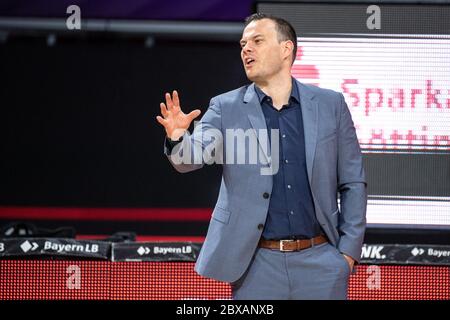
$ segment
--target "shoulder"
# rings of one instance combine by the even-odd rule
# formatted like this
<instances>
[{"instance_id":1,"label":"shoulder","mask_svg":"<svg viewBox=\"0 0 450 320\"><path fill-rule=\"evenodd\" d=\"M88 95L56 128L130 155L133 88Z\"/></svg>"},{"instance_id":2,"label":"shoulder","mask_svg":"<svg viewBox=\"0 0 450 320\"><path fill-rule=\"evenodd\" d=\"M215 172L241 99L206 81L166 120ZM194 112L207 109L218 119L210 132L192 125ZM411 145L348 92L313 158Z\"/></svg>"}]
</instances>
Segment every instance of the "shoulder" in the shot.
<instances>
[{"instance_id":1,"label":"shoulder","mask_svg":"<svg viewBox=\"0 0 450 320\"><path fill-rule=\"evenodd\" d=\"M234 103L239 100L242 101L245 94L249 85L245 85L236 89L226 92L216 96L211 99L211 104L221 104L221 105L230 103Z\"/></svg>"},{"instance_id":2,"label":"shoulder","mask_svg":"<svg viewBox=\"0 0 450 320\"><path fill-rule=\"evenodd\" d=\"M320 99L336 99L340 101L342 96L343 95L339 92L329 89L321 88L317 86L303 83L297 81L297 83L301 91L310 93L313 96Z\"/></svg>"},{"instance_id":3,"label":"shoulder","mask_svg":"<svg viewBox=\"0 0 450 320\"><path fill-rule=\"evenodd\" d=\"M321 88L314 85L305 84L297 81L298 87L300 91L300 95L304 95L308 97L313 101L317 102L319 106L319 110L334 113L337 118L346 105L344 97L342 93L329 89Z\"/></svg>"}]
</instances>

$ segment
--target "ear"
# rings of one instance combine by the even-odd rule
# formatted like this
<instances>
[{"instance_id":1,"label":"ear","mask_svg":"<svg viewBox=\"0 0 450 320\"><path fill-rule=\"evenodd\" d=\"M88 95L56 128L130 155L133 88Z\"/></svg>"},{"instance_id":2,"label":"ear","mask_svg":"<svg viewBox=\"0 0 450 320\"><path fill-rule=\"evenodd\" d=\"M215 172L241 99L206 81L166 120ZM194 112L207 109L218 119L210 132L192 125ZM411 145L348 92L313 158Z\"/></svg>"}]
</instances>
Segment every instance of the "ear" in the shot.
<instances>
[{"instance_id":1,"label":"ear","mask_svg":"<svg viewBox=\"0 0 450 320\"><path fill-rule=\"evenodd\" d=\"M283 44L283 58L289 58L292 53L293 55L294 46L293 42L290 40L285 40Z\"/></svg>"}]
</instances>

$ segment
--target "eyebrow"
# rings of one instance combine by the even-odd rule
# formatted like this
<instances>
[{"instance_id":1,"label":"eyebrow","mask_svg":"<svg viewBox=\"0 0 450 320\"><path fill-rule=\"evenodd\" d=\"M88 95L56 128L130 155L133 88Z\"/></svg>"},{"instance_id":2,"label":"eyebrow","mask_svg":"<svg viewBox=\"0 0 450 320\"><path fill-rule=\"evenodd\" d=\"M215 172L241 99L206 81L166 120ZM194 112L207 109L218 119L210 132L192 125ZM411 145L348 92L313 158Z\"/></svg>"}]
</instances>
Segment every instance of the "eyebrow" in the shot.
<instances>
[{"instance_id":1,"label":"eyebrow","mask_svg":"<svg viewBox=\"0 0 450 320\"><path fill-rule=\"evenodd\" d=\"M257 34L253 36L249 39L254 39L259 37L263 37L263 35L261 34ZM246 42L246 40L242 39L238 42L241 44L243 43L241 42Z\"/></svg>"}]
</instances>

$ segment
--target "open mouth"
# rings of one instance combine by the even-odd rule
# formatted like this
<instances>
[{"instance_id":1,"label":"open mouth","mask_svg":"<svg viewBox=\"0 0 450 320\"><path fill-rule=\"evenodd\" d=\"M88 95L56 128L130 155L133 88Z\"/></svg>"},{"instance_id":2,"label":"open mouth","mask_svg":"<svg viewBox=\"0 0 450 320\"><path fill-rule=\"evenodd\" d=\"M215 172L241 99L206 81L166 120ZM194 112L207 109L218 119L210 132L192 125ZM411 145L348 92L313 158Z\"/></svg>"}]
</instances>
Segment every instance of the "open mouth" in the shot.
<instances>
[{"instance_id":1,"label":"open mouth","mask_svg":"<svg viewBox=\"0 0 450 320\"><path fill-rule=\"evenodd\" d=\"M245 66L250 66L254 64L255 60L252 58L246 58L245 61Z\"/></svg>"}]
</instances>

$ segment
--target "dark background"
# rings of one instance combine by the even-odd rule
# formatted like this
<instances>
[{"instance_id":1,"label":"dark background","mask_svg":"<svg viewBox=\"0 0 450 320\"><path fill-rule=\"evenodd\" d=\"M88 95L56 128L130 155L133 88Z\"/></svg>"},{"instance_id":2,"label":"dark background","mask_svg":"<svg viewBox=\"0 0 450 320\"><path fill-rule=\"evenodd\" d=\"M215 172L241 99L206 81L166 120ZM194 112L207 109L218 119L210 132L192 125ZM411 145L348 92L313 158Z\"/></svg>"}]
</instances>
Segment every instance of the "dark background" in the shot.
<instances>
[{"instance_id":1,"label":"dark background","mask_svg":"<svg viewBox=\"0 0 450 320\"><path fill-rule=\"evenodd\" d=\"M237 21L241 22L250 12L253 0L180 0L93 0L2 0L0 3L0 16L15 17L33 17L38 18L50 17L54 18L59 17L66 18L66 8L71 5L75 5L79 6L83 17L93 19L128 19L133 20L137 19L166 20L216 21Z\"/></svg>"},{"instance_id":2,"label":"dark background","mask_svg":"<svg viewBox=\"0 0 450 320\"><path fill-rule=\"evenodd\" d=\"M216 166L181 176L171 166L163 154L164 129L154 119L159 113L159 103L163 101L165 92L175 89L179 90L183 109L187 111L198 108L205 112L211 97L245 84L246 80L240 60L238 44L230 43L157 41L153 48L146 48L143 41L135 40L97 39L91 41L61 40L56 46L48 47L43 40L18 39L0 47L2 84L0 88L1 104L0 124L1 166L0 205L135 207L173 206L178 207L211 207L217 195L221 169Z\"/></svg>"}]
</instances>

